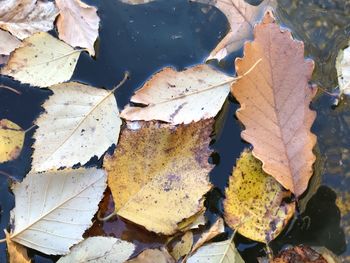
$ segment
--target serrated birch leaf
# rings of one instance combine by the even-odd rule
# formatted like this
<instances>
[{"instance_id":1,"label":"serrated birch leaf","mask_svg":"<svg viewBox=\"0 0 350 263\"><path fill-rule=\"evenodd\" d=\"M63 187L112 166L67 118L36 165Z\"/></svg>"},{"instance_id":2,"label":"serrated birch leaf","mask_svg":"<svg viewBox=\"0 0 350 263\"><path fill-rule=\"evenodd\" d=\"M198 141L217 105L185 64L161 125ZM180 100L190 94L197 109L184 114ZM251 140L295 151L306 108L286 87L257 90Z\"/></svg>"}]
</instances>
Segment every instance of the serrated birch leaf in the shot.
<instances>
[{"instance_id":1,"label":"serrated birch leaf","mask_svg":"<svg viewBox=\"0 0 350 263\"><path fill-rule=\"evenodd\" d=\"M268 243L279 235L293 215L295 211L295 203L286 203L283 199L291 197L291 193L284 190L282 186L272 177L267 174L263 171L261 162L254 157L250 151L244 151L239 159L231 177L229 179L229 184L225 191L226 197L224 202L225 220L230 227L236 230L241 234L253 240L265 243Z\"/></svg>"},{"instance_id":2,"label":"serrated birch leaf","mask_svg":"<svg viewBox=\"0 0 350 263\"><path fill-rule=\"evenodd\" d=\"M211 263L245 263L236 249L233 243L232 238L229 239L225 241L217 242L210 243L199 248L195 254L188 258L187 263L204 263L202 262Z\"/></svg>"},{"instance_id":3,"label":"serrated birch leaf","mask_svg":"<svg viewBox=\"0 0 350 263\"><path fill-rule=\"evenodd\" d=\"M190 0L194 2L199 2L205 4L213 5L214 6L224 13L227 18L230 25L230 30L224 38L220 42L210 54L206 60L216 59L220 61L224 58L229 54L242 48L244 42L252 38L254 25L262 18L264 13L269 6L274 7L276 3L272 0L266 0L262 1L259 6L255 6L251 5L244 0Z\"/></svg>"},{"instance_id":4,"label":"serrated birch leaf","mask_svg":"<svg viewBox=\"0 0 350 263\"><path fill-rule=\"evenodd\" d=\"M97 9L84 3L79 0L56 0L56 3L60 11L57 21L57 27L59 34L59 38L74 47L79 47L86 48L91 56L95 55L94 44L98 36L99 22L100 20L97 14Z\"/></svg>"},{"instance_id":5,"label":"serrated birch leaf","mask_svg":"<svg viewBox=\"0 0 350 263\"><path fill-rule=\"evenodd\" d=\"M83 240L82 236L85 230L92 225L91 219L96 212L106 186L106 173L102 170L93 168L87 169L82 168L74 170L71 169L52 172L36 173L29 173L21 183L15 185L13 189L16 206L11 212L11 219L14 223L14 230L11 234L11 240L49 255L56 255L67 254L71 246Z\"/></svg>"},{"instance_id":6,"label":"serrated birch leaf","mask_svg":"<svg viewBox=\"0 0 350 263\"><path fill-rule=\"evenodd\" d=\"M104 167L108 174L108 183L113 196L116 211L120 216L140 225L153 232L170 235L179 230L179 225L183 220L196 214L204 208L204 194L212 188L207 175L213 167L208 163L210 136L214 119L210 119L186 125L174 126L157 122L128 122L126 127L121 133L118 146L112 156L105 156Z\"/></svg>"},{"instance_id":7,"label":"serrated birch leaf","mask_svg":"<svg viewBox=\"0 0 350 263\"><path fill-rule=\"evenodd\" d=\"M203 64L192 67L180 72L168 67L157 73L140 88L131 99L131 102L145 105L147 107L141 107L127 106L121 113L121 117L130 120L159 120L175 124L187 124L193 121L215 117L221 108L228 94L230 86L235 79L208 66Z\"/></svg>"},{"instance_id":8,"label":"serrated birch leaf","mask_svg":"<svg viewBox=\"0 0 350 263\"><path fill-rule=\"evenodd\" d=\"M19 40L8 32L0 29L0 40L1 38L0 47L0 54L3 55L8 55L14 50L21 45L21 41Z\"/></svg>"},{"instance_id":9,"label":"serrated birch leaf","mask_svg":"<svg viewBox=\"0 0 350 263\"><path fill-rule=\"evenodd\" d=\"M257 60L262 59L248 74L238 80L232 87L232 93L241 105L236 115L246 128L241 134L242 138L253 145L253 155L262 161L264 171L272 176L287 189L293 192L296 196L300 196L307 188L309 180L313 173L313 164L315 160L315 156L312 150L316 142L316 137L310 130L316 116L315 112L310 110L309 106L315 93L308 85L314 67L313 61L304 59L304 44L293 39L289 31L281 29L276 23L271 13L267 12L262 22L255 27L253 42L246 43L244 49L244 58L236 60L236 69L238 76L242 76L255 64Z\"/></svg>"},{"instance_id":10,"label":"serrated birch leaf","mask_svg":"<svg viewBox=\"0 0 350 263\"><path fill-rule=\"evenodd\" d=\"M23 246L19 244L14 242L10 239L10 235L5 230L6 238L7 250L9 259L9 263L30 263L31 261L32 260L28 257L26 248Z\"/></svg>"},{"instance_id":11,"label":"serrated birch leaf","mask_svg":"<svg viewBox=\"0 0 350 263\"><path fill-rule=\"evenodd\" d=\"M159 249L148 249L144 251L135 258L130 260L126 261L126 263L175 263L175 261L167 251L163 248Z\"/></svg>"},{"instance_id":12,"label":"serrated birch leaf","mask_svg":"<svg viewBox=\"0 0 350 263\"><path fill-rule=\"evenodd\" d=\"M47 33L42 32L33 35L23 40L22 45L12 53L6 66L1 69L1 74L8 75L24 83L28 83L33 86L46 87L66 81L70 79L76 66L77 61L82 50L75 50L71 47L63 42L53 37Z\"/></svg>"},{"instance_id":13,"label":"serrated birch leaf","mask_svg":"<svg viewBox=\"0 0 350 263\"><path fill-rule=\"evenodd\" d=\"M96 263L124 263L132 255L134 251L136 246L131 243L117 238L96 236L97 237L90 237L86 239L77 245L72 248L69 254L59 259L56 263L83 263L87 262Z\"/></svg>"},{"instance_id":14,"label":"serrated birch leaf","mask_svg":"<svg viewBox=\"0 0 350 263\"><path fill-rule=\"evenodd\" d=\"M339 87L341 93L346 95L350 95L350 47L340 51L337 57L336 65L338 77L338 81Z\"/></svg>"},{"instance_id":15,"label":"serrated birch leaf","mask_svg":"<svg viewBox=\"0 0 350 263\"><path fill-rule=\"evenodd\" d=\"M34 150L32 165L32 170L37 171L43 171L51 169L56 169L64 166L69 167L79 163L83 165L96 155L99 159L112 144L117 142L120 130L121 122L115 98L113 93L109 91L73 82L55 85L49 88L55 93L42 105L46 112L41 115L36 121L38 128L34 135L35 142L33 146Z\"/></svg>"},{"instance_id":16,"label":"serrated birch leaf","mask_svg":"<svg viewBox=\"0 0 350 263\"><path fill-rule=\"evenodd\" d=\"M193 233L190 231L189 231L185 233L181 238L174 246L171 252L170 253L173 258L178 262L179 259L188 254L191 250L193 243Z\"/></svg>"},{"instance_id":17,"label":"serrated birch leaf","mask_svg":"<svg viewBox=\"0 0 350 263\"><path fill-rule=\"evenodd\" d=\"M0 28L9 31L13 35L20 39L23 39L35 33L40 32L45 32L53 29L54 25L54 21L58 12L58 11L54 3L49 1L35 0L2 0L0 7Z\"/></svg>"},{"instance_id":18,"label":"serrated birch leaf","mask_svg":"<svg viewBox=\"0 0 350 263\"><path fill-rule=\"evenodd\" d=\"M21 151L23 146L25 135L25 133L21 127L20 127L16 124L6 119L2 119L4 120L0 120L0 163L12 160L17 158Z\"/></svg>"}]
</instances>

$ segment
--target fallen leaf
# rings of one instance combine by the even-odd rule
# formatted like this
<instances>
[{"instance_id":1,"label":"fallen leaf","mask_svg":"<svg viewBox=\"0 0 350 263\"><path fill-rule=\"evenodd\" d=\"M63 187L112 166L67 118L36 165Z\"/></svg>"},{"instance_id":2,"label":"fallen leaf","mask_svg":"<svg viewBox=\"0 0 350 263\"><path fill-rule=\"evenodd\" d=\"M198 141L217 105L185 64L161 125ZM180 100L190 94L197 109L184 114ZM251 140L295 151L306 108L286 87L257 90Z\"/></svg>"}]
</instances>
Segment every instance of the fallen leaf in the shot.
<instances>
[{"instance_id":1,"label":"fallen leaf","mask_svg":"<svg viewBox=\"0 0 350 263\"><path fill-rule=\"evenodd\" d=\"M97 9L84 3L79 0L56 0L56 3L60 11L57 21L57 26L59 34L59 38L74 47L79 47L86 48L91 56L95 55L94 44L98 36L99 22L100 20L97 14Z\"/></svg>"},{"instance_id":2,"label":"fallen leaf","mask_svg":"<svg viewBox=\"0 0 350 263\"><path fill-rule=\"evenodd\" d=\"M179 226L180 231L185 232L190 230L199 228L199 226L204 225L205 225L207 221L205 215L206 210L204 207L203 209L194 215L190 217L185 219L177 225Z\"/></svg>"},{"instance_id":3,"label":"fallen leaf","mask_svg":"<svg viewBox=\"0 0 350 263\"><path fill-rule=\"evenodd\" d=\"M17 158L19 155L22 149L24 141L25 136L25 132L16 124L6 119L2 119L1 121L0 119L0 163L12 160Z\"/></svg>"},{"instance_id":4,"label":"fallen leaf","mask_svg":"<svg viewBox=\"0 0 350 263\"><path fill-rule=\"evenodd\" d=\"M310 129L316 116L315 112L310 110L309 105L316 92L307 85L313 70L313 60L304 60L304 47L302 42L293 40L290 32L282 30L276 23L271 13L267 12L262 23L256 26L254 34L255 40L244 45L244 59L236 59L236 68L238 76L246 75L239 79L232 87L232 93L242 106L236 113L238 118L244 125L246 129L241 134L242 138L253 145L253 155L262 161L264 171L272 176L286 188L292 191L296 196L300 196L307 188L309 180L313 173L312 166L315 160L315 156L312 151L316 141L316 136L311 133ZM259 58L263 60L253 68L249 74L245 74Z\"/></svg>"},{"instance_id":5,"label":"fallen leaf","mask_svg":"<svg viewBox=\"0 0 350 263\"><path fill-rule=\"evenodd\" d=\"M9 31L13 35L20 39L23 39L35 33L40 32L45 32L53 29L54 25L54 21L57 15L58 11L54 3L50 1L34 0L2 0L0 8L0 28Z\"/></svg>"},{"instance_id":6,"label":"fallen leaf","mask_svg":"<svg viewBox=\"0 0 350 263\"><path fill-rule=\"evenodd\" d=\"M123 263L134 253L135 249L135 245L129 242L119 239L111 237L103 237L98 236L94 237L90 237L86 239L77 245L72 248L70 253L65 256L60 258L56 263L82 263L86 262L101 263Z\"/></svg>"},{"instance_id":7,"label":"fallen leaf","mask_svg":"<svg viewBox=\"0 0 350 263\"><path fill-rule=\"evenodd\" d=\"M224 38L220 42L210 54L206 60L216 59L220 61L224 58L229 54L240 49L243 46L244 42L252 38L253 36L253 29L255 24L260 21L268 7L275 7L275 1L271 0L264 0L259 6L255 6L251 5L244 0L191 0L189 1L197 2L214 6L223 12L227 18L230 25L230 30Z\"/></svg>"},{"instance_id":8,"label":"fallen leaf","mask_svg":"<svg viewBox=\"0 0 350 263\"><path fill-rule=\"evenodd\" d=\"M210 228L208 231L204 232L193 246L192 251L191 249L191 254L201 247L206 243L218 235L225 232L224 226L224 222L222 218L219 218Z\"/></svg>"},{"instance_id":9,"label":"fallen leaf","mask_svg":"<svg viewBox=\"0 0 350 263\"><path fill-rule=\"evenodd\" d=\"M69 80L71 77L75 68L79 55L82 50L75 50L71 47L63 42L53 37L47 33L41 32L24 39L20 47L15 50L11 55L7 65L1 69L1 74L12 76L13 78L22 82L23 83L28 83L34 86L46 87Z\"/></svg>"},{"instance_id":10,"label":"fallen leaf","mask_svg":"<svg viewBox=\"0 0 350 263\"><path fill-rule=\"evenodd\" d=\"M175 261L167 251L163 248L159 249L148 249L144 251L139 255L136 258L126 261L126 263L175 263Z\"/></svg>"},{"instance_id":11,"label":"fallen leaf","mask_svg":"<svg viewBox=\"0 0 350 263\"><path fill-rule=\"evenodd\" d=\"M273 259L272 263L332 263L335 261L331 262L329 262L320 254L311 248L307 246L301 245L295 247L289 248L283 251L277 256Z\"/></svg>"},{"instance_id":12,"label":"fallen leaf","mask_svg":"<svg viewBox=\"0 0 350 263\"><path fill-rule=\"evenodd\" d=\"M11 240L49 255L67 254L71 246L83 240L82 235L92 224L91 220L98 208L98 204L103 197L103 193L106 187L106 175L104 171L93 168L88 169L80 168L81 169L71 170L52 171L41 173L29 173L21 183L15 185L13 189L16 206L11 212L11 219L14 223L14 230L11 234Z\"/></svg>"},{"instance_id":13,"label":"fallen leaf","mask_svg":"<svg viewBox=\"0 0 350 263\"><path fill-rule=\"evenodd\" d=\"M31 261L32 260L28 257L26 248L23 246L12 241L11 241L9 233L6 231L5 231L7 247L7 251L9 256L9 263L30 263Z\"/></svg>"},{"instance_id":14,"label":"fallen leaf","mask_svg":"<svg viewBox=\"0 0 350 263\"><path fill-rule=\"evenodd\" d=\"M208 66L203 64L192 67L180 72L168 67L157 73L140 88L131 99L131 102L146 105L146 107L128 106L121 112L121 117L130 120L159 120L175 124L187 124L193 121L215 117L218 112L221 108L229 92L229 88L231 84L235 79Z\"/></svg>"},{"instance_id":15,"label":"fallen leaf","mask_svg":"<svg viewBox=\"0 0 350 263\"><path fill-rule=\"evenodd\" d=\"M152 2L156 0L120 0L121 2L132 5L146 4Z\"/></svg>"},{"instance_id":16,"label":"fallen leaf","mask_svg":"<svg viewBox=\"0 0 350 263\"><path fill-rule=\"evenodd\" d=\"M0 46L0 54L3 55L8 55L14 50L21 45L21 41L19 40L8 32L0 29L0 37L1 41Z\"/></svg>"},{"instance_id":17,"label":"fallen leaf","mask_svg":"<svg viewBox=\"0 0 350 263\"><path fill-rule=\"evenodd\" d=\"M282 186L272 177L265 173L262 169L261 162L254 158L251 152L245 150L237 161L237 167L233 169L233 174L229 179L229 185L226 189L226 198L224 202L225 220L230 227L236 230L241 234L253 240L261 242L268 243L278 236L295 212L295 203L288 203L284 202L284 198L290 197L292 193L284 190Z\"/></svg>"},{"instance_id":18,"label":"fallen leaf","mask_svg":"<svg viewBox=\"0 0 350 263\"><path fill-rule=\"evenodd\" d=\"M208 163L208 158L211 152L208 146L210 142L210 134L212 130L213 118L186 125L173 126L157 122L127 122L128 127L121 132L118 146L112 156L106 156L104 160L104 167L108 174L108 184L112 192L116 211L120 216L140 225L153 232L171 235L180 229L178 225L182 220L194 215L204 208L204 196L211 188L208 175L213 166Z\"/></svg>"},{"instance_id":19,"label":"fallen leaf","mask_svg":"<svg viewBox=\"0 0 350 263\"><path fill-rule=\"evenodd\" d=\"M34 150L33 156L32 167L32 171L42 171L59 168L63 166L70 167L78 163L85 164L95 155L99 158L112 144L117 142L120 130L121 122L115 98L113 92L73 82L53 86L49 88L55 93L42 105L45 111L36 121L38 128L34 135L35 142L33 146Z\"/></svg>"},{"instance_id":20,"label":"fallen leaf","mask_svg":"<svg viewBox=\"0 0 350 263\"><path fill-rule=\"evenodd\" d=\"M336 64L337 71L338 75L338 81L339 87L341 94L350 95L350 47L340 51L337 57Z\"/></svg>"},{"instance_id":21,"label":"fallen leaf","mask_svg":"<svg viewBox=\"0 0 350 263\"><path fill-rule=\"evenodd\" d=\"M188 254L191 250L193 243L193 233L190 231L189 231L185 233L181 238L174 246L170 254L176 261L177 263L179 259Z\"/></svg>"},{"instance_id":22,"label":"fallen leaf","mask_svg":"<svg viewBox=\"0 0 350 263\"><path fill-rule=\"evenodd\" d=\"M230 239L225 241L217 242L210 243L199 248L197 252L189 258L188 257L187 263L201 263L205 262L212 263L245 263L236 249L233 243L233 238L231 237Z\"/></svg>"}]
</instances>

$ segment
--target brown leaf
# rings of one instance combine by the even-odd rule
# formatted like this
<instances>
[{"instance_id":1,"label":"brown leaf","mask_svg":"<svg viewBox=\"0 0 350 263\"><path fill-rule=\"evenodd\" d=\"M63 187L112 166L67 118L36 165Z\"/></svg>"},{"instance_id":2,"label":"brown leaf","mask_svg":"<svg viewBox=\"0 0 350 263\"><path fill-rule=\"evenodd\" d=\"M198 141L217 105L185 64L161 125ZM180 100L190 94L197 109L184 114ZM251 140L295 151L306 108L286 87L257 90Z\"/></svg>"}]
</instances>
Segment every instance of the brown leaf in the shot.
<instances>
[{"instance_id":1,"label":"brown leaf","mask_svg":"<svg viewBox=\"0 0 350 263\"><path fill-rule=\"evenodd\" d=\"M130 260L126 261L126 263L175 263L175 261L167 251L163 248L159 249L148 249L144 251L135 258Z\"/></svg>"},{"instance_id":2,"label":"brown leaf","mask_svg":"<svg viewBox=\"0 0 350 263\"><path fill-rule=\"evenodd\" d=\"M270 12L267 12L262 22L256 26L254 34L255 40L244 45L244 59L236 59L236 69L239 77L248 71L257 60L263 59L251 72L237 81L231 88L233 94L242 106L237 112L237 117L247 127L241 134L242 138L253 145L253 155L262 161L264 171L272 176L286 188L299 196L306 190L310 178L313 172L312 166L315 160L312 150L316 142L316 136L309 131L317 114L309 108L311 100L315 93L308 85L313 69L313 60L304 60L304 46L302 42L293 40L291 33L280 29Z\"/></svg>"},{"instance_id":3,"label":"brown leaf","mask_svg":"<svg viewBox=\"0 0 350 263\"><path fill-rule=\"evenodd\" d=\"M23 246L17 243L12 241L10 238L10 234L6 231L5 230L6 237L7 249L9 257L9 263L30 263L31 261L32 260L28 257L26 248Z\"/></svg>"},{"instance_id":4,"label":"brown leaf","mask_svg":"<svg viewBox=\"0 0 350 263\"><path fill-rule=\"evenodd\" d=\"M272 263L331 263L326 260L323 256L308 246L300 245L299 246L293 247L285 250L280 253L277 257L273 259Z\"/></svg>"}]
</instances>

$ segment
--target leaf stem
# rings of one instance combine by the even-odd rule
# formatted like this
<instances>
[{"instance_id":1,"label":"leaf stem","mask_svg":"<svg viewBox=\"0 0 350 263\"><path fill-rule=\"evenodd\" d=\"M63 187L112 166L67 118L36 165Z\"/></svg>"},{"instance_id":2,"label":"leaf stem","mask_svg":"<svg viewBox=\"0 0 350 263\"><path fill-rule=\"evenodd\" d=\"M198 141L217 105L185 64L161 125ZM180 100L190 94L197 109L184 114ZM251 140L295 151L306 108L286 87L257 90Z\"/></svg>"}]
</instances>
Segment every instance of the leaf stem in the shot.
<instances>
[{"instance_id":1,"label":"leaf stem","mask_svg":"<svg viewBox=\"0 0 350 263\"><path fill-rule=\"evenodd\" d=\"M21 95L21 91L20 93L19 91L15 89L4 85L0 85L0 88L6 89L15 93L19 95Z\"/></svg>"},{"instance_id":2,"label":"leaf stem","mask_svg":"<svg viewBox=\"0 0 350 263\"><path fill-rule=\"evenodd\" d=\"M124 77L120 82L120 83L115 86L110 92L111 93L113 93L127 81L130 76L130 74L127 70L126 72L125 70Z\"/></svg>"},{"instance_id":3,"label":"leaf stem","mask_svg":"<svg viewBox=\"0 0 350 263\"><path fill-rule=\"evenodd\" d=\"M116 211L113 212L105 217L101 217L100 212L100 210L97 215L97 219L100 221L105 222L112 218L113 217L117 215Z\"/></svg>"},{"instance_id":4,"label":"leaf stem","mask_svg":"<svg viewBox=\"0 0 350 263\"><path fill-rule=\"evenodd\" d=\"M25 132L23 133L26 133L33 129L34 128L38 126L35 124L33 125L27 129L23 131Z\"/></svg>"}]
</instances>

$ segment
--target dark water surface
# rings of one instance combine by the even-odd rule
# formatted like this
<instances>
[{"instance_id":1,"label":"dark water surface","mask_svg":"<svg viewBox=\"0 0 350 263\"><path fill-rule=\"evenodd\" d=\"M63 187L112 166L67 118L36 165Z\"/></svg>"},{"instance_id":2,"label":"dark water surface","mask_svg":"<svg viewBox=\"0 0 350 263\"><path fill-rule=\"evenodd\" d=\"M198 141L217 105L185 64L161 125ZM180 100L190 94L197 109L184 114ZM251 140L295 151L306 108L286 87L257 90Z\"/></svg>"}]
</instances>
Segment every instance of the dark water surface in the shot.
<instances>
[{"instance_id":1,"label":"dark water surface","mask_svg":"<svg viewBox=\"0 0 350 263\"><path fill-rule=\"evenodd\" d=\"M205 12L204 5L190 3L186 0L166 0L138 6L129 6L114 0L101 0L97 2L91 0L85 2L97 5L101 22L96 60L92 59L85 53L81 55L72 79L98 87L110 89L122 79L125 70L131 71L131 79L115 93L120 110L126 105L134 91L155 72L165 66L172 66L179 70L202 62L228 30L227 21L223 14L213 7ZM307 204L306 208L280 236L270 245L276 251L289 244L305 244L326 247L344 258L344 262L350 262L350 249L346 242L350 240L350 195L348 191L350 184L350 101L345 100L336 108L332 107L333 98L321 92L312 105L318 114L313 130L318 137L319 156L320 164L317 169L320 183L310 189L310 193L315 193ZM350 1L300 1L280 0L277 16L283 24L291 28L297 37L305 42L307 54L317 61L317 66L314 81L329 90L337 86L334 60L339 49L345 47L349 38L350 12ZM211 173L210 178L216 188L208 194L207 206L209 211L208 216L212 218L222 214L223 191L236 160L244 148L249 146L240 139L241 125L233 116L239 105L230 97L227 101L217 121L216 135L213 139L212 147L215 152L211 161L217 164ZM6 90L0 89L0 119L7 118L18 124L25 129L30 127L42 110L41 104L51 94L49 90L33 88L0 75L0 83L13 87L22 92L20 96ZM110 235L133 241L141 248L146 246L155 247L164 241L164 237L158 237L140 228L118 219L102 224L97 222L88 234ZM0 165L0 170L21 180L30 169L32 138L33 130L27 133L23 151L17 160ZM0 175L0 229L7 228L9 221L9 211L14 207L14 199L9 190L7 178ZM256 243L237 235L235 241L246 262L256 262L256 258L265 254L263 244ZM217 65L230 74L234 73L233 59L243 53L239 51ZM30 251L36 262L51 262L58 259ZM110 196L107 194L101 206L106 213L114 209ZM0 244L0 262L6 262L5 244ZM102 163L94 158L88 165L99 165Z\"/></svg>"}]
</instances>

